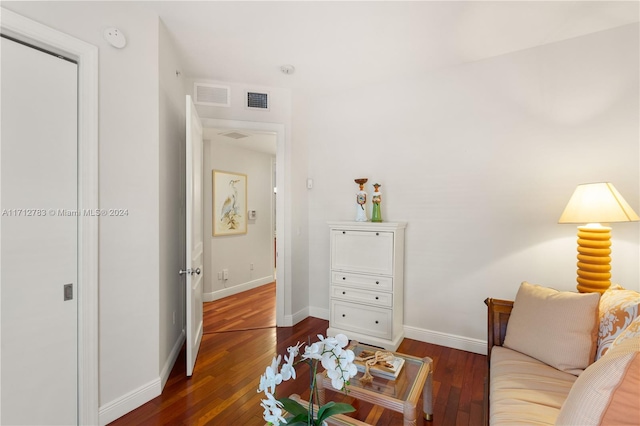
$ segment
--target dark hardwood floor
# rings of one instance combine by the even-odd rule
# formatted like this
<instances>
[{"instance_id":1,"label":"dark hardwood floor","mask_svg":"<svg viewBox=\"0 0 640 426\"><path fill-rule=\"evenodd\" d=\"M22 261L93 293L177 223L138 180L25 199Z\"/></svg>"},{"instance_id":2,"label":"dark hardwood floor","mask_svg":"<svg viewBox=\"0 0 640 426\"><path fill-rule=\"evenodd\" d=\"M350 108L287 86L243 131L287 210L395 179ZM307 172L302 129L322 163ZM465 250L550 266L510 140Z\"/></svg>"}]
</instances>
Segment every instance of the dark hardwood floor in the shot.
<instances>
[{"instance_id":1,"label":"dark hardwood floor","mask_svg":"<svg viewBox=\"0 0 640 426\"><path fill-rule=\"evenodd\" d=\"M260 404L261 394L257 393L259 378L275 355L286 353L286 348L300 341L315 340L317 334L326 334L328 321L310 317L292 327L275 328L275 284L270 284L241 294L205 304L205 331L193 376L189 379L185 375L185 356L183 348L161 395L112 423L111 426L132 425L212 425L264 426ZM434 360L434 418L431 423L418 419L418 425L481 425L483 420L483 388L486 366L485 356L408 339L404 339L398 351L420 357L429 356ZM355 417L372 425L383 426L402 426L402 415L329 392L328 397L342 398L356 407ZM300 394L305 400L309 395L308 385L309 367L304 363L297 366L298 379L285 382L278 386L278 395Z\"/></svg>"},{"instance_id":2,"label":"dark hardwood floor","mask_svg":"<svg viewBox=\"0 0 640 426\"><path fill-rule=\"evenodd\" d=\"M204 333L207 334L219 332L234 331L260 328L275 327L276 323L276 293L275 282L212 302L203 303L203 311Z\"/></svg>"}]
</instances>

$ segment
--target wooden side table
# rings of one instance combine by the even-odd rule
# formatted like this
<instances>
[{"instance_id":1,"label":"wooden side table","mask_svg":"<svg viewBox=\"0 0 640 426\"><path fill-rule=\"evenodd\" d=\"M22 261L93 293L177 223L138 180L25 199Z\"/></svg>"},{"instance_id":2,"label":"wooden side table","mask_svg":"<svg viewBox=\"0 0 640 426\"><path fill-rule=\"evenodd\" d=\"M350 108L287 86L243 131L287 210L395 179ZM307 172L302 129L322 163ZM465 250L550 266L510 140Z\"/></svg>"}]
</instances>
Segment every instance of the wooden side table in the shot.
<instances>
[{"instance_id":1,"label":"wooden side table","mask_svg":"<svg viewBox=\"0 0 640 426\"><path fill-rule=\"evenodd\" d=\"M431 421L433 412L433 382L432 359L428 357L421 358L399 353L394 353L395 356L403 358L405 362L396 380L391 380L376 376L371 383L364 383L360 380L364 374L360 373L351 379L348 389L348 395L354 398L404 414L404 426L416 426L418 417L417 408L420 396L422 394L424 420ZM333 391L340 392L331 386L331 381L324 372L317 374L316 381L318 388L319 405L323 405L325 401L325 389L328 388ZM375 351L380 349L355 342L351 342L349 348L357 354L363 350Z\"/></svg>"}]
</instances>

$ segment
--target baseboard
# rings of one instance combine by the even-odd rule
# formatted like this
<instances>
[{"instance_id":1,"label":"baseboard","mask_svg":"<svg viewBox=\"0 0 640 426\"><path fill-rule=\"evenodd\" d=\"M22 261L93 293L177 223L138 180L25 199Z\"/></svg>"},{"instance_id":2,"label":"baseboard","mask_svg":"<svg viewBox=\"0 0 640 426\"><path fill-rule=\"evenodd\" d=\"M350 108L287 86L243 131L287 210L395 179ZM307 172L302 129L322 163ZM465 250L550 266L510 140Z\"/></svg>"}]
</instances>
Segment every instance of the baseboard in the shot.
<instances>
[{"instance_id":1,"label":"baseboard","mask_svg":"<svg viewBox=\"0 0 640 426\"><path fill-rule=\"evenodd\" d=\"M163 389L170 375L172 369L174 365L182 347L186 339L186 334L184 328L176 341L166 362L162 370L160 375L161 383L161 390Z\"/></svg>"},{"instance_id":2,"label":"baseboard","mask_svg":"<svg viewBox=\"0 0 640 426\"><path fill-rule=\"evenodd\" d=\"M309 311L309 307L306 307L292 314L292 324L294 325L298 323L306 318L310 316Z\"/></svg>"},{"instance_id":3,"label":"baseboard","mask_svg":"<svg viewBox=\"0 0 640 426\"><path fill-rule=\"evenodd\" d=\"M274 278L271 274L270 276L263 277L252 281L236 285L235 286L203 294L203 302L209 302L221 299L225 297L231 296L241 292L253 289L261 286L267 284L274 282Z\"/></svg>"},{"instance_id":4,"label":"baseboard","mask_svg":"<svg viewBox=\"0 0 640 426\"><path fill-rule=\"evenodd\" d=\"M283 319L284 322L281 324L277 324L278 327L290 327L294 325L293 320L293 316L291 315L285 315Z\"/></svg>"},{"instance_id":5,"label":"baseboard","mask_svg":"<svg viewBox=\"0 0 640 426\"><path fill-rule=\"evenodd\" d=\"M309 314L307 315L317 318L325 320L329 320L330 316L330 312L329 309L310 306L309 309Z\"/></svg>"},{"instance_id":6,"label":"baseboard","mask_svg":"<svg viewBox=\"0 0 640 426\"><path fill-rule=\"evenodd\" d=\"M99 424L104 425L108 424L122 416L139 407L161 394L162 389L160 376L147 384L123 396L100 407L99 412Z\"/></svg>"},{"instance_id":7,"label":"baseboard","mask_svg":"<svg viewBox=\"0 0 640 426\"><path fill-rule=\"evenodd\" d=\"M486 355L487 351L487 342L483 340L470 338L461 336L413 327L404 325L405 337L420 341L476 353Z\"/></svg>"}]
</instances>

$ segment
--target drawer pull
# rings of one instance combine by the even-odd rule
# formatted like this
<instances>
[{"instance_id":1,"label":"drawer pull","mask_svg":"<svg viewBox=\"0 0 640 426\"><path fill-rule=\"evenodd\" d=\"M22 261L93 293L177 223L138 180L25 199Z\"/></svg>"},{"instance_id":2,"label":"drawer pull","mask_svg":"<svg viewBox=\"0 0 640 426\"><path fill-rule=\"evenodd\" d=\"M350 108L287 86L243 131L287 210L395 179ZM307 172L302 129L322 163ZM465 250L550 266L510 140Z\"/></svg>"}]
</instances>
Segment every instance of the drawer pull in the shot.
<instances>
[{"instance_id":1,"label":"drawer pull","mask_svg":"<svg viewBox=\"0 0 640 426\"><path fill-rule=\"evenodd\" d=\"M377 324L380 322L377 320L374 322Z\"/></svg>"},{"instance_id":2,"label":"drawer pull","mask_svg":"<svg viewBox=\"0 0 640 426\"><path fill-rule=\"evenodd\" d=\"M379 284L379 281L376 281L376 284Z\"/></svg>"},{"instance_id":3,"label":"drawer pull","mask_svg":"<svg viewBox=\"0 0 640 426\"><path fill-rule=\"evenodd\" d=\"M346 277L341 278L344 280L346 280Z\"/></svg>"},{"instance_id":4,"label":"drawer pull","mask_svg":"<svg viewBox=\"0 0 640 426\"><path fill-rule=\"evenodd\" d=\"M346 317L346 314L342 314L342 317Z\"/></svg>"},{"instance_id":5,"label":"drawer pull","mask_svg":"<svg viewBox=\"0 0 640 426\"><path fill-rule=\"evenodd\" d=\"M344 291L341 293L344 295L347 293Z\"/></svg>"},{"instance_id":6,"label":"drawer pull","mask_svg":"<svg viewBox=\"0 0 640 426\"><path fill-rule=\"evenodd\" d=\"M377 296L374 298L377 300L379 300L379 297Z\"/></svg>"},{"instance_id":7,"label":"drawer pull","mask_svg":"<svg viewBox=\"0 0 640 426\"><path fill-rule=\"evenodd\" d=\"M376 232L376 236L379 236L379 234L380 233Z\"/></svg>"},{"instance_id":8,"label":"drawer pull","mask_svg":"<svg viewBox=\"0 0 640 426\"><path fill-rule=\"evenodd\" d=\"M346 231L342 231L342 234L346 234Z\"/></svg>"}]
</instances>

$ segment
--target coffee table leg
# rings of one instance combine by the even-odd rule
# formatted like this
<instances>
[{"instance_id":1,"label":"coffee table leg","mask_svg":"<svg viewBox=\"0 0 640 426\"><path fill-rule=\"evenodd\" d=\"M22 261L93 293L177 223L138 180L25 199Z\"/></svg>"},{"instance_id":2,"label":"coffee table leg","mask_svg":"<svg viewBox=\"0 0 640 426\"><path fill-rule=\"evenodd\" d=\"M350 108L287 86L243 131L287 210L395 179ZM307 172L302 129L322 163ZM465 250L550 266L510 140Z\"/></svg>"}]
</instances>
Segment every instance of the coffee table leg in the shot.
<instances>
[{"instance_id":1,"label":"coffee table leg","mask_svg":"<svg viewBox=\"0 0 640 426\"><path fill-rule=\"evenodd\" d=\"M416 426L417 424L416 420L417 414L417 405L412 405L407 401L405 401L403 409L403 415L404 417L403 426Z\"/></svg>"},{"instance_id":2,"label":"coffee table leg","mask_svg":"<svg viewBox=\"0 0 640 426\"><path fill-rule=\"evenodd\" d=\"M424 419L427 421L432 421L433 417L433 394L432 396L433 388L433 363L430 358L426 358L424 362L428 362L430 367L429 372L427 376L423 390L423 407Z\"/></svg>"},{"instance_id":3,"label":"coffee table leg","mask_svg":"<svg viewBox=\"0 0 640 426\"><path fill-rule=\"evenodd\" d=\"M325 404L325 390L323 381L324 375L324 373L317 373L316 376L316 387L318 395L318 399L317 403L319 407Z\"/></svg>"}]
</instances>

